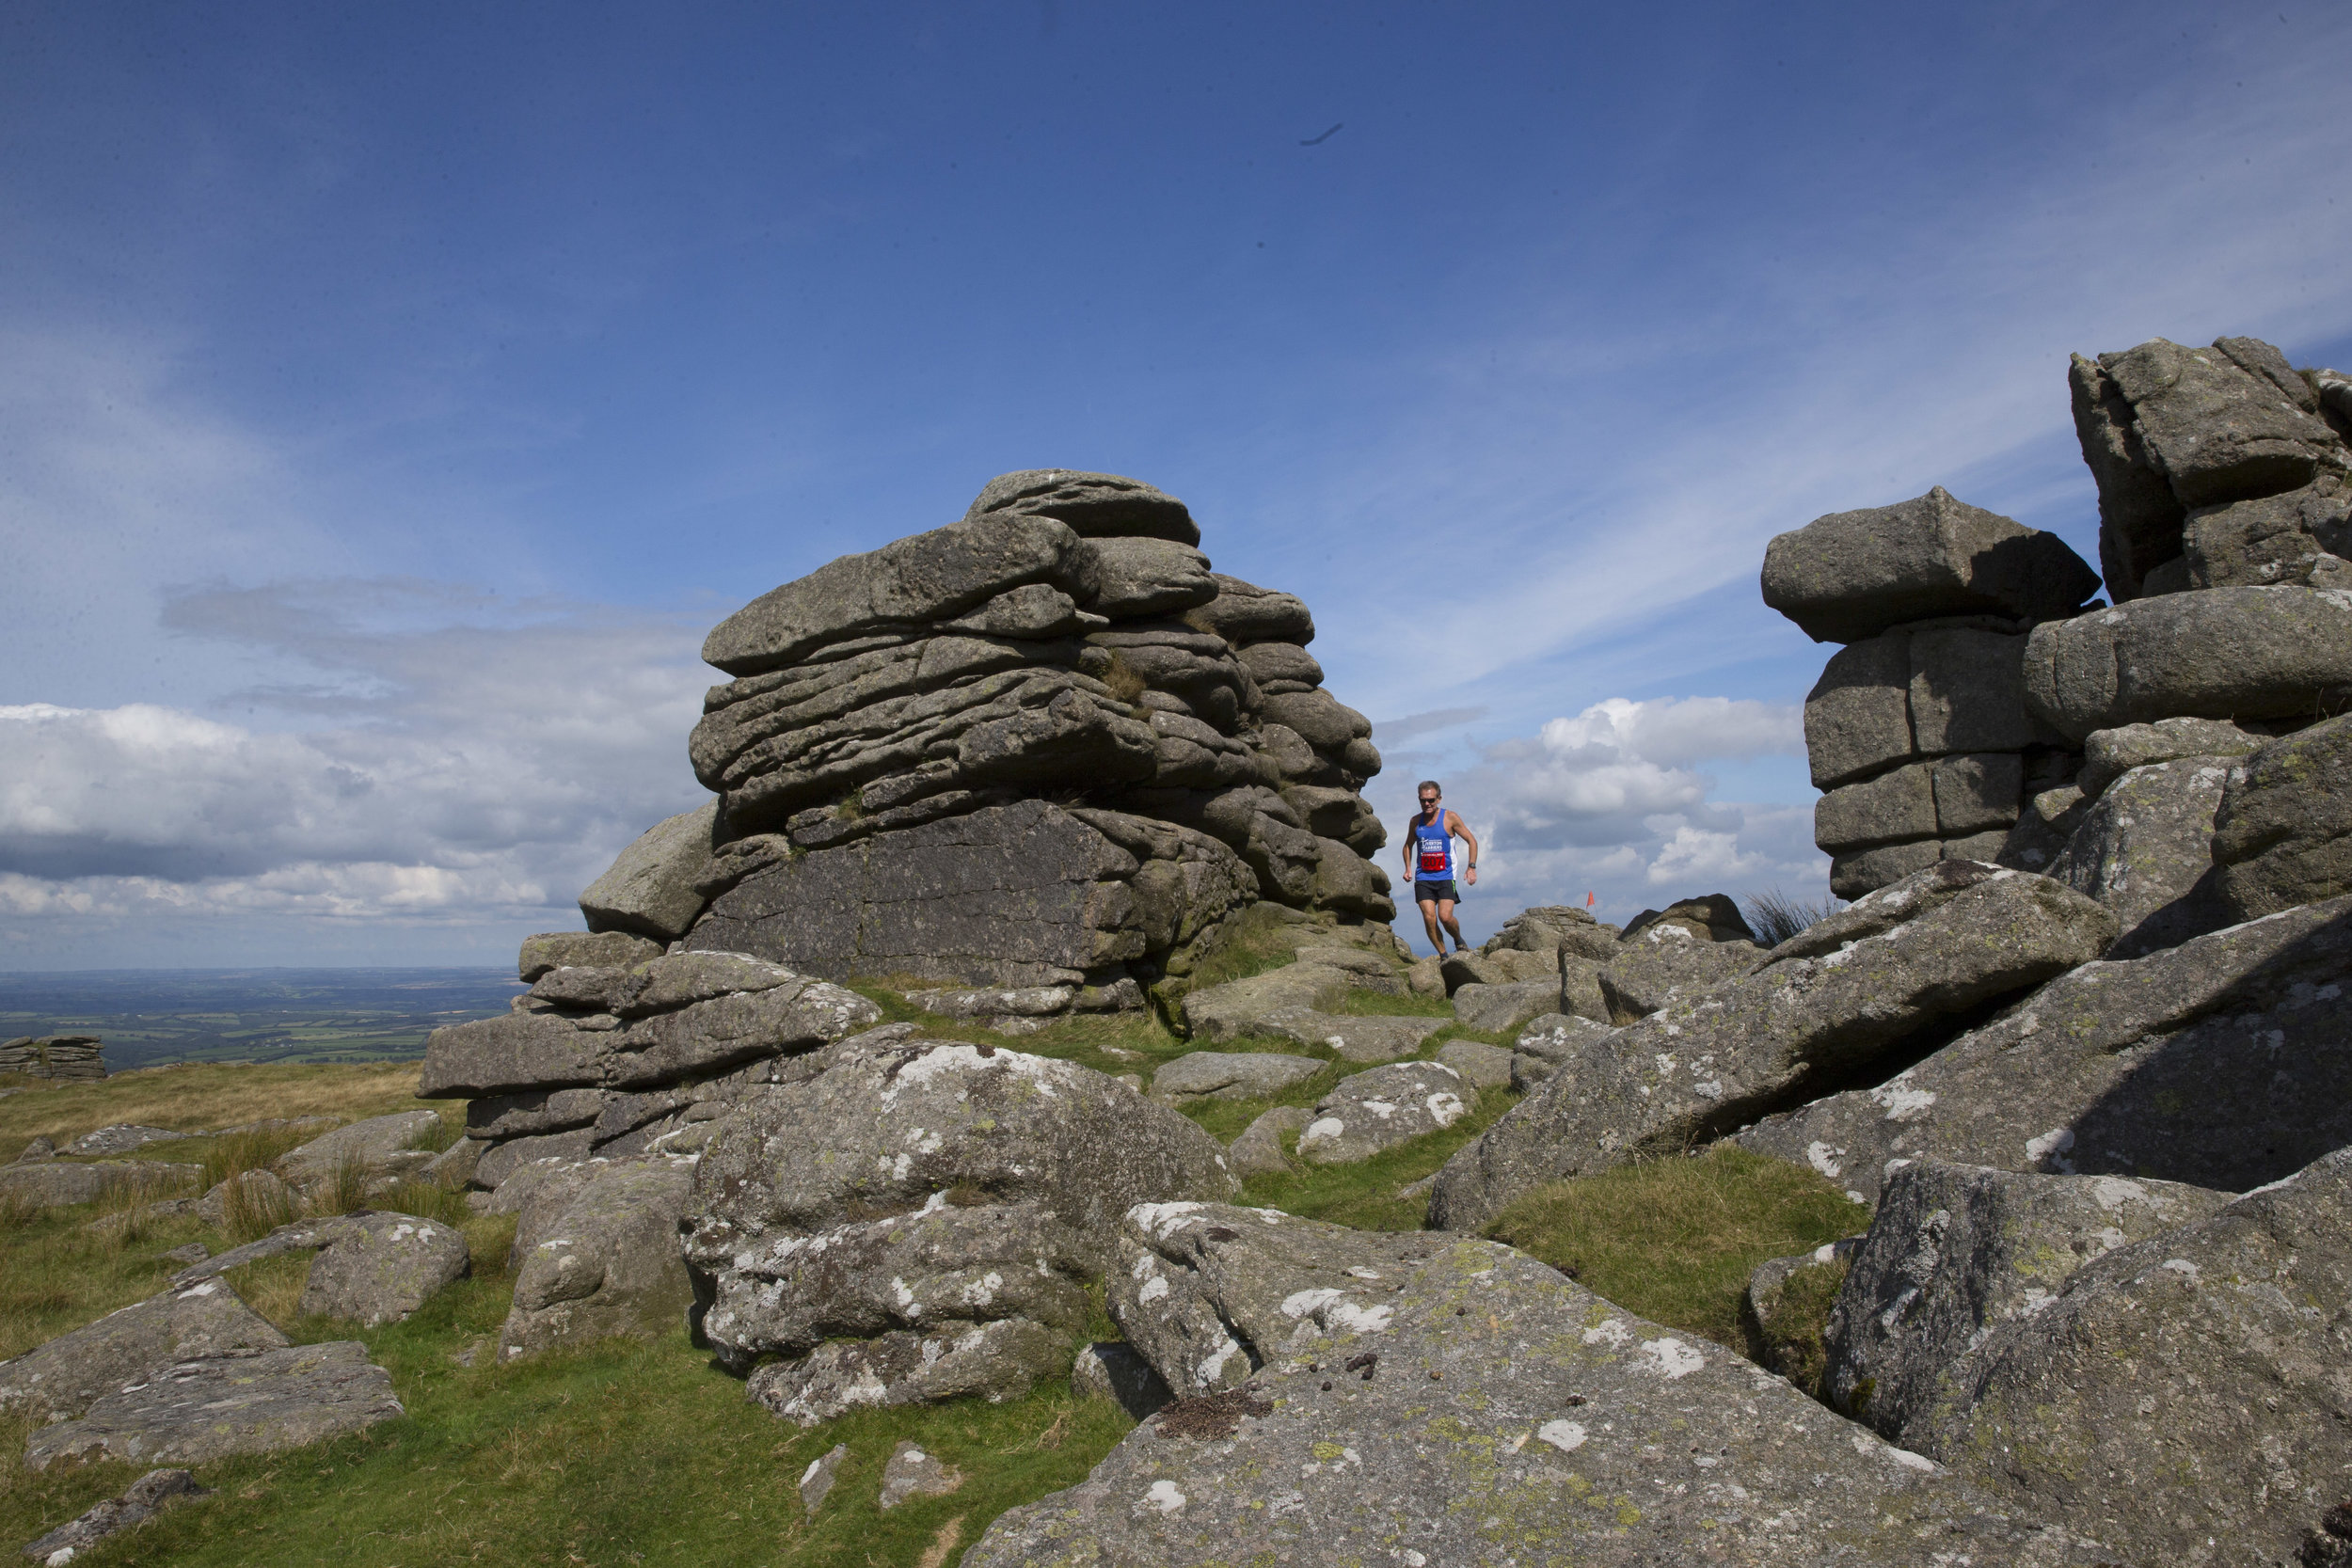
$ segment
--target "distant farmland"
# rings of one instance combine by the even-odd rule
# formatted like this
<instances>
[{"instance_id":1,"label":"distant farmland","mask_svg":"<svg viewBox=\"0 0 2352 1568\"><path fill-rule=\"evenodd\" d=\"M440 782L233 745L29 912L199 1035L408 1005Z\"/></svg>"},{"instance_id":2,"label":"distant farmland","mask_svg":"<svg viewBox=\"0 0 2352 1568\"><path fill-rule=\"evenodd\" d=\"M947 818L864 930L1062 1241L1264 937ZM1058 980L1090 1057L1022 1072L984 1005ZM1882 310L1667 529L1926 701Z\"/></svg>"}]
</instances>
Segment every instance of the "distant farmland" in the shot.
<instances>
[{"instance_id":1,"label":"distant farmland","mask_svg":"<svg viewBox=\"0 0 2352 1568\"><path fill-rule=\"evenodd\" d=\"M504 1012L520 989L511 969L363 969L157 970L0 973L0 1039L23 1035L86 1034L100 1037L111 1070L179 1061L226 1061L346 1063L421 1056L429 1031L442 1024Z\"/></svg>"}]
</instances>

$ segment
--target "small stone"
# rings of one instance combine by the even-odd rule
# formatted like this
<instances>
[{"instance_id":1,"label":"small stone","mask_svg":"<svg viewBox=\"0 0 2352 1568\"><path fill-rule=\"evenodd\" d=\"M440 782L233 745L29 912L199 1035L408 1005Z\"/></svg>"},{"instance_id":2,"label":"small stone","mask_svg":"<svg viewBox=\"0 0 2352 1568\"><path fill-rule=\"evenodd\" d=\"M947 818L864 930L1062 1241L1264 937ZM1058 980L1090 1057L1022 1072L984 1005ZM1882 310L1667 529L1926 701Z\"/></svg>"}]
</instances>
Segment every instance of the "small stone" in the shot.
<instances>
[{"instance_id":1,"label":"small stone","mask_svg":"<svg viewBox=\"0 0 2352 1568\"><path fill-rule=\"evenodd\" d=\"M51 1568L70 1561L85 1549L112 1535L141 1523L169 1504L183 1498L209 1497L212 1490L199 1485L188 1469L155 1469L139 1478L120 1497L102 1501L75 1519L24 1546L21 1554Z\"/></svg>"},{"instance_id":2,"label":"small stone","mask_svg":"<svg viewBox=\"0 0 2352 1568\"><path fill-rule=\"evenodd\" d=\"M846 1444L838 1444L818 1459L812 1461L801 1477L797 1487L806 1512L813 1514L833 1488L843 1462L849 1457L850 1449Z\"/></svg>"},{"instance_id":3,"label":"small stone","mask_svg":"<svg viewBox=\"0 0 2352 1568\"><path fill-rule=\"evenodd\" d=\"M886 1511L914 1497L946 1496L961 1488L964 1479L961 1472L946 1465L910 1440L900 1440L885 1464L879 1505Z\"/></svg>"}]
</instances>

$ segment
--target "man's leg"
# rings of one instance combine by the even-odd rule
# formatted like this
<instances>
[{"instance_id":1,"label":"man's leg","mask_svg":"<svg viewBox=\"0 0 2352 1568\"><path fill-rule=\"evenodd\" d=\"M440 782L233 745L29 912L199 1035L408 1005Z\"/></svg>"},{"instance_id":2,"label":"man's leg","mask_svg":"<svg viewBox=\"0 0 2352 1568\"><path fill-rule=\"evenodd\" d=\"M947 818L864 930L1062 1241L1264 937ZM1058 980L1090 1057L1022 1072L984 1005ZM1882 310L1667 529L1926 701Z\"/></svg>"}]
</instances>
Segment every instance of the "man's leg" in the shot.
<instances>
[{"instance_id":1,"label":"man's leg","mask_svg":"<svg viewBox=\"0 0 2352 1568\"><path fill-rule=\"evenodd\" d=\"M1446 953L1447 949L1439 929L1439 905L1435 899L1421 899L1419 905L1428 938L1436 954L1441 957Z\"/></svg>"},{"instance_id":2,"label":"man's leg","mask_svg":"<svg viewBox=\"0 0 2352 1568\"><path fill-rule=\"evenodd\" d=\"M1435 918L1429 922L1432 939L1440 953L1444 952L1444 943L1437 938L1437 928L1439 921L1453 937L1457 950L1467 950L1468 945L1462 935L1454 915L1455 902L1449 900L1423 906L1424 910L1434 911Z\"/></svg>"}]
</instances>

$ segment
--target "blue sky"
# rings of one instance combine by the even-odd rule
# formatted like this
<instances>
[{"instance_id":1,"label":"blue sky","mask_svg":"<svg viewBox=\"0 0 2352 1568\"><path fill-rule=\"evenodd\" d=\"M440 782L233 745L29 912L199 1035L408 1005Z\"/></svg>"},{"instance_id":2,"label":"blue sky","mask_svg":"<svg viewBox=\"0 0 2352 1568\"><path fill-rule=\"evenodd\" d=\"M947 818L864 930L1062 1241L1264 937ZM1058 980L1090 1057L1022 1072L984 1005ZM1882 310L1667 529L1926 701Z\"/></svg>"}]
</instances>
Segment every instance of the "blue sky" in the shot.
<instances>
[{"instance_id":1,"label":"blue sky","mask_svg":"<svg viewBox=\"0 0 2352 1568\"><path fill-rule=\"evenodd\" d=\"M1424 771L1491 841L1481 931L1524 904L1597 891L1613 919L1679 895L1821 886L1794 710L1827 654L1759 605L1763 542L1820 514L1948 489L2094 551L2094 501L2066 413L2066 355L2231 332L2271 338L2297 363L2352 365L2340 77L2352 15L2329 5L1867 7L1106 6L1029 2L952 7L0 6L0 966L502 961L521 933L570 923L569 899L639 828L697 798L683 752L701 686L700 632L743 601L836 555L952 520L993 473L1057 465L1134 474L1188 500L1217 568L1308 597L1332 689L1374 719L1391 767L1370 792L1394 825Z\"/></svg>"}]
</instances>

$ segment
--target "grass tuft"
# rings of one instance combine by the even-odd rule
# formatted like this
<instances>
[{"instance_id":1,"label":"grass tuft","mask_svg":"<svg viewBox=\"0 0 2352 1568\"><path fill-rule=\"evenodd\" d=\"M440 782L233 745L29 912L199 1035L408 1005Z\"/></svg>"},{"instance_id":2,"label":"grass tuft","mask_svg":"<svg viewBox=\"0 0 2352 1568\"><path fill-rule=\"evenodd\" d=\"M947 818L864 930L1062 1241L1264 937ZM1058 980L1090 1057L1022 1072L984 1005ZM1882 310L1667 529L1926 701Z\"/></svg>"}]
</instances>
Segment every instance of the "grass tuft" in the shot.
<instances>
[{"instance_id":1,"label":"grass tuft","mask_svg":"<svg viewBox=\"0 0 2352 1568\"><path fill-rule=\"evenodd\" d=\"M372 1206L380 1210L412 1215L460 1228L472 1217L464 1191L434 1180L418 1179L404 1180L371 1200Z\"/></svg>"},{"instance_id":2,"label":"grass tuft","mask_svg":"<svg viewBox=\"0 0 2352 1568\"><path fill-rule=\"evenodd\" d=\"M1696 1156L1665 1156L1537 1189L1510 1206L1487 1229L1487 1234L1569 1273L1589 1289L1633 1312L1733 1348L1743 1347L1739 1304L1749 1274L1762 1261L1812 1249L1865 1229L1869 1213L1816 1172L1720 1144Z\"/></svg>"},{"instance_id":3,"label":"grass tuft","mask_svg":"<svg viewBox=\"0 0 2352 1568\"><path fill-rule=\"evenodd\" d=\"M202 1156L201 1190L208 1191L222 1181L248 1170L270 1169L279 1157L319 1134L320 1129L262 1128L212 1138Z\"/></svg>"},{"instance_id":4,"label":"grass tuft","mask_svg":"<svg viewBox=\"0 0 2352 1568\"><path fill-rule=\"evenodd\" d=\"M1756 1363L1780 1372L1805 1393L1826 1402L1824 1385L1827 1360L1825 1336L1829 1316L1849 1273L1849 1261L1841 1259L1835 1263L1799 1270L1784 1284L1770 1324L1759 1324L1750 1319L1743 1323L1744 1351Z\"/></svg>"},{"instance_id":5,"label":"grass tuft","mask_svg":"<svg viewBox=\"0 0 2352 1568\"><path fill-rule=\"evenodd\" d=\"M313 1212L323 1215L347 1214L371 1205L369 1190L373 1174L363 1155L358 1150L346 1148L341 1152L325 1179L317 1182L307 1196Z\"/></svg>"},{"instance_id":6,"label":"grass tuft","mask_svg":"<svg viewBox=\"0 0 2352 1568\"><path fill-rule=\"evenodd\" d=\"M1768 950L1800 934L1845 907L1845 902L1826 895L1818 899L1808 900L1786 894L1777 886L1749 895L1744 901L1743 915L1759 943Z\"/></svg>"},{"instance_id":7,"label":"grass tuft","mask_svg":"<svg viewBox=\"0 0 2352 1568\"><path fill-rule=\"evenodd\" d=\"M294 1194L281 1183L236 1181L223 1193L224 1229L231 1242L241 1244L265 1236L282 1225L294 1223L299 1216L298 1204Z\"/></svg>"}]
</instances>

